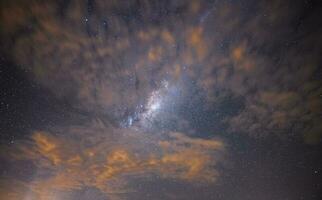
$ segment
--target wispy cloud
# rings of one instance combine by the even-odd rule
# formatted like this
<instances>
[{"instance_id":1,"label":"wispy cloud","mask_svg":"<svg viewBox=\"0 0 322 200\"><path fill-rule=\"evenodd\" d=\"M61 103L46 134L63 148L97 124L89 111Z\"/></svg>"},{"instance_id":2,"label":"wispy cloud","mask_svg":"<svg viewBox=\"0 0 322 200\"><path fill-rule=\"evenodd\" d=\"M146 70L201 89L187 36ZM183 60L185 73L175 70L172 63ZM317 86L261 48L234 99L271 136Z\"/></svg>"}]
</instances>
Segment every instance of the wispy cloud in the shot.
<instances>
[{"instance_id":1,"label":"wispy cloud","mask_svg":"<svg viewBox=\"0 0 322 200\"><path fill-rule=\"evenodd\" d=\"M117 130L101 127L99 133L96 125L91 128L87 127L70 128L70 132L65 132L64 135L57 135L45 132L34 132L28 142L22 142L16 149L11 151L11 159L15 162L21 161L32 162L36 168L35 174L30 181L17 180L22 182L26 189L25 193L34 198L45 199L52 199L54 195L66 195L66 193L85 188L95 188L109 197L119 198L118 194L131 192L131 188L127 186L131 179L137 177L152 177L156 175L162 178L166 179L170 178L193 183L201 183L214 182L217 178L216 163L221 160L224 145L222 141L217 139L207 139L192 138L185 135L183 133L173 132L160 136L151 136L146 143L141 141L147 140L147 135L152 133L141 133L134 130L124 129ZM113 139L111 132L117 132L118 137ZM87 137L83 135L90 133Z\"/></svg>"}]
</instances>

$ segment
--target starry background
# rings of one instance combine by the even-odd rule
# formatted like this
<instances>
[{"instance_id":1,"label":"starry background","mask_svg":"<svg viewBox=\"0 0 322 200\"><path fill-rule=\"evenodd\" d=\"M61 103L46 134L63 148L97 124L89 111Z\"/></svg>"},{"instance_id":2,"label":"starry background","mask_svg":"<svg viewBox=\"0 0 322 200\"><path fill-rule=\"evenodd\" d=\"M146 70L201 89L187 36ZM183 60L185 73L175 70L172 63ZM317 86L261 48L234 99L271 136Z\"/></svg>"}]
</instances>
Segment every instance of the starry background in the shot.
<instances>
[{"instance_id":1,"label":"starry background","mask_svg":"<svg viewBox=\"0 0 322 200\"><path fill-rule=\"evenodd\" d=\"M238 1L194 0L151 1L145 0L131 1L73 1L44 1L2 0L0 6L0 199L39 199L43 200L72 199L157 199L246 199L321 199L322 161L322 128L321 124L322 104L322 72L321 68L322 34L321 6L318 1Z\"/></svg>"}]
</instances>

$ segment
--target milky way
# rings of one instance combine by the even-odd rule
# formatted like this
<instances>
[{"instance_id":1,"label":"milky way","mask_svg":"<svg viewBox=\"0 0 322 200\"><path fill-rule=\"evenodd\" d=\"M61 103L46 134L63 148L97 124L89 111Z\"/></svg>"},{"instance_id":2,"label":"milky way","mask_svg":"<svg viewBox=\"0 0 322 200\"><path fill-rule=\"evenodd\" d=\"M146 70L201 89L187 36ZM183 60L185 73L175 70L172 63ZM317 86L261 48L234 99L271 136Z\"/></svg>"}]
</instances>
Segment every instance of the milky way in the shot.
<instances>
[{"instance_id":1,"label":"milky way","mask_svg":"<svg viewBox=\"0 0 322 200\"><path fill-rule=\"evenodd\" d=\"M93 0L43 1L3 0L0 7L0 83L1 87L0 110L0 199L46 200L103 199L157 200L178 199L192 200L197 199L246 199L320 199L322 165L320 160L321 156L322 73L321 69L322 33L321 6L316 1L263 1L171 0L159 1L149 0L109 1Z\"/></svg>"}]
</instances>

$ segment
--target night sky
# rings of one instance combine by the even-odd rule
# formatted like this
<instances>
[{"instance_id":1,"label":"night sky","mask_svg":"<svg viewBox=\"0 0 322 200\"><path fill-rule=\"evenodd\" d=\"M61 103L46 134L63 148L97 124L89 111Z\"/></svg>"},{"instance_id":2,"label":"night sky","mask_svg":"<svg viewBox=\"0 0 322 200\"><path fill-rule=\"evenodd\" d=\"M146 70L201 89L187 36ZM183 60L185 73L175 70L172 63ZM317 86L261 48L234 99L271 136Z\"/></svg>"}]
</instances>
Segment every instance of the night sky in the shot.
<instances>
[{"instance_id":1,"label":"night sky","mask_svg":"<svg viewBox=\"0 0 322 200\"><path fill-rule=\"evenodd\" d=\"M60 0L56 1L22 0L1 0L0 7L0 200L318 200L322 199L322 17L322 7L319 1L275 0L123 0Z\"/></svg>"}]
</instances>

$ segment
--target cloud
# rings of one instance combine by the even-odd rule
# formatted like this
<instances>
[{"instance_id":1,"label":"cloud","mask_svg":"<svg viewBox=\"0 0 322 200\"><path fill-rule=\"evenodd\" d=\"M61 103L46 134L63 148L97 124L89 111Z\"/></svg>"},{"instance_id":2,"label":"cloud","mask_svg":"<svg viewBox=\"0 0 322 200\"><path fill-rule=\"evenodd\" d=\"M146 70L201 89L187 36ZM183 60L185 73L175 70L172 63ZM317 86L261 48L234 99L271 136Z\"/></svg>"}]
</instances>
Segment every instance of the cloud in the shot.
<instances>
[{"instance_id":1,"label":"cloud","mask_svg":"<svg viewBox=\"0 0 322 200\"><path fill-rule=\"evenodd\" d=\"M25 198L26 193L28 193L28 185L25 183L21 181L11 179L7 179L4 178L0 179L0 197L1 199L16 200L20 200Z\"/></svg>"},{"instance_id":2,"label":"cloud","mask_svg":"<svg viewBox=\"0 0 322 200\"><path fill-rule=\"evenodd\" d=\"M192 183L211 183L217 180L218 173L216 170L216 165L222 158L222 153L224 150L224 143L218 139L208 139L192 138L182 133L176 132L172 132L157 136L151 136L147 139L149 133L144 133L128 129L115 129L102 126L102 124L92 124L91 126L81 127L74 127L67 129L63 136L46 132L41 132L37 131L32 134L30 140L21 142L10 154L13 163L21 161L32 162L35 167L34 175L30 181L22 180L16 180L21 182L26 186L25 195L35 198L46 199L50 199L57 195L65 195L84 188L94 188L110 198L121 198L119 194L129 193L134 190L129 185L134 177L152 177L156 175L164 179L172 179Z\"/></svg>"},{"instance_id":3,"label":"cloud","mask_svg":"<svg viewBox=\"0 0 322 200\"><path fill-rule=\"evenodd\" d=\"M304 3L291 1L250 1L245 4L222 1L137 1L96 1L90 6L83 2L73 0L63 5L52 1L4 1L1 5L0 25L1 43L5 56L21 67L27 70L31 79L82 112L87 113L90 120L99 118L98 122L66 128L56 127L59 131L33 131L29 139L18 142L15 150L10 149L10 158L3 154L11 163L28 162L35 167L31 180L21 180L17 177L1 178L3 189L0 193L5 199L34 199L68 199L68 195L85 188L93 188L105 197L117 199L132 192L131 181L134 177L172 179L193 184L215 182L220 175L217 166L221 161L225 147L224 142L216 138L204 139L196 137L204 134L213 133L220 129L221 133L240 134L264 138L271 135L301 139L308 144L318 144L321 140L321 83L320 79L321 32L312 25L319 16L302 14ZM207 133L199 133L199 129L207 129ZM302 23L296 24L300 16Z\"/></svg>"},{"instance_id":4,"label":"cloud","mask_svg":"<svg viewBox=\"0 0 322 200\"><path fill-rule=\"evenodd\" d=\"M320 128L316 123L307 119L317 118L321 112L320 100L321 84L317 76L321 73L319 69L321 47L321 33L311 25L317 15L303 16L302 24L294 24L303 6L300 2L281 1L251 1L245 9L242 5L226 2L185 2L177 1L169 4L143 1L138 4L131 1L127 3L98 1L92 5L94 11L89 11L86 4L73 1L63 6L51 1L42 3L32 1L27 4L16 5L7 1L2 8L1 25L2 44L7 48L6 54L18 64L31 70L32 78L59 96L67 100L75 107L88 112L106 116L117 121L124 118L139 106L146 104L149 95L159 88L164 80L175 83L179 80L193 80L207 95L207 104L215 107L220 95L227 93L242 97L245 101L244 110L236 116L225 118L222 123L227 123L231 132L241 132L262 137L272 134L301 137ZM13 17L7 13L12 13L17 17Z\"/></svg>"}]
</instances>

